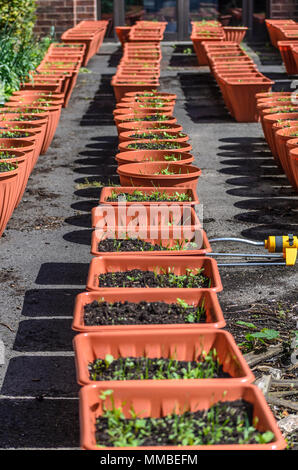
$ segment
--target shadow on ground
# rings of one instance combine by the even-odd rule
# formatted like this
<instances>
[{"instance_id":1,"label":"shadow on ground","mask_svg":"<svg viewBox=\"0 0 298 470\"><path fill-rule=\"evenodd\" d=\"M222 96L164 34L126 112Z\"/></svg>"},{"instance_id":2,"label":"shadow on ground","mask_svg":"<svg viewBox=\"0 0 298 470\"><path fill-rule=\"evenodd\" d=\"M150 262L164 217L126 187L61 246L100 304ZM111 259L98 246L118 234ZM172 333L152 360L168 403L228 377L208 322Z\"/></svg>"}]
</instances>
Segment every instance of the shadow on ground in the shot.
<instances>
[{"instance_id":1,"label":"shadow on ground","mask_svg":"<svg viewBox=\"0 0 298 470\"><path fill-rule=\"evenodd\" d=\"M220 91L214 79L210 73L194 72L195 73L188 72L190 73L179 73L178 76L183 93L185 97L185 108L192 121L196 123L208 123L233 122L233 121L226 108Z\"/></svg>"},{"instance_id":2,"label":"shadow on ground","mask_svg":"<svg viewBox=\"0 0 298 470\"><path fill-rule=\"evenodd\" d=\"M289 233L297 233L298 227L297 221L298 203L297 196L287 179L283 171L275 162L264 138L240 138L228 138L220 139L219 156L224 157L220 163L226 167L218 171L224 174L234 176L225 182L233 187L226 192L230 195L243 198L235 203L236 207L243 211L236 215L235 219L250 225L240 233L245 237L263 241L269 235L285 235Z\"/></svg>"}]
</instances>

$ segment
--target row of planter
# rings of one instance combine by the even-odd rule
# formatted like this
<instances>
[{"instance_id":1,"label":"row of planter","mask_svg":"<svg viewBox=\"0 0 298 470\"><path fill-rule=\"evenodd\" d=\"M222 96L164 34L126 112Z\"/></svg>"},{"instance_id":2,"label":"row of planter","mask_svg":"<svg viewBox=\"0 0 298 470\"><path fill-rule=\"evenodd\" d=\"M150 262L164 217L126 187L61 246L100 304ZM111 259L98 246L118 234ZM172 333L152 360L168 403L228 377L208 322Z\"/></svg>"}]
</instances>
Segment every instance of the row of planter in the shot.
<instances>
[{"instance_id":1,"label":"row of planter","mask_svg":"<svg viewBox=\"0 0 298 470\"><path fill-rule=\"evenodd\" d=\"M67 44L72 44L71 48L75 44L85 44L85 51L83 60L82 65L86 66L91 58L95 55L100 48L104 38L109 21L104 20L96 21L92 21L84 20L79 23L73 28L67 30L61 37L62 41Z\"/></svg>"},{"instance_id":2,"label":"row of planter","mask_svg":"<svg viewBox=\"0 0 298 470\"><path fill-rule=\"evenodd\" d=\"M264 133L265 138L272 152L274 158L278 165L282 167L289 181L296 191L298 191L298 106L293 103L293 92L276 92L274 93L264 93L256 95L257 101L257 107Z\"/></svg>"},{"instance_id":3,"label":"row of planter","mask_svg":"<svg viewBox=\"0 0 298 470\"><path fill-rule=\"evenodd\" d=\"M15 91L10 98L0 110L1 130L0 137L0 238L14 210L19 204L26 188L29 177L35 166L40 155L46 153L54 137L61 113L61 108L67 106L73 89L75 85L80 67L86 59L86 44L73 43L52 43L41 63L20 91Z\"/></svg>"},{"instance_id":4,"label":"row of planter","mask_svg":"<svg viewBox=\"0 0 298 470\"><path fill-rule=\"evenodd\" d=\"M191 38L198 61L199 65L208 65L208 60L205 49L203 43L207 43L232 41L238 44L243 40L247 30L247 27L223 27L220 22L216 21L202 21L200 22L192 22L192 27Z\"/></svg>"},{"instance_id":5,"label":"row of planter","mask_svg":"<svg viewBox=\"0 0 298 470\"><path fill-rule=\"evenodd\" d=\"M145 43L152 42L159 42L163 40L164 34L166 28L167 22L159 22L145 21L141 20L136 22L131 28L129 32L128 39L131 42L141 42Z\"/></svg>"},{"instance_id":6,"label":"row of planter","mask_svg":"<svg viewBox=\"0 0 298 470\"><path fill-rule=\"evenodd\" d=\"M239 122L253 122L258 121L257 103L255 97L256 93L269 92L274 82L270 80L261 73L258 70L252 59L247 55L239 45L233 42L213 42L211 45L210 42L203 42L202 45L206 55L210 69L214 76L222 93L226 106L233 117Z\"/></svg>"},{"instance_id":7,"label":"row of planter","mask_svg":"<svg viewBox=\"0 0 298 470\"><path fill-rule=\"evenodd\" d=\"M277 48L278 46L278 42L281 41L298 40L298 23L291 19L282 19L276 20L270 19L266 19L265 21L272 45Z\"/></svg>"},{"instance_id":8,"label":"row of planter","mask_svg":"<svg viewBox=\"0 0 298 470\"><path fill-rule=\"evenodd\" d=\"M162 38L165 27L165 23L160 23L138 22L131 30L129 34L129 43L122 39L124 50L123 56L111 83L114 89L115 98L118 102L124 97L125 93L129 92L150 90L159 87L159 82L161 55L160 42ZM136 38L139 38L138 42Z\"/></svg>"},{"instance_id":9,"label":"row of planter","mask_svg":"<svg viewBox=\"0 0 298 470\"><path fill-rule=\"evenodd\" d=\"M114 27L118 38L123 47L127 41L134 42L143 42L143 45L149 41L159 43L163 39L166 23L162 22L155 23L144 21L137 21L134 26L120 26Z\"/></svg>"},{"instance_id":10,"label":"row of planter","mask_svg":"<svg viewBox=\"0 0 298 470\"><path fill-rule=\"evenodd\" d=\"M271 41L272 45L279 48L286 70L289 75L293 75L298 74L298 23L293 20L275 20L268 19L266 22L267 28Z\"/></svg>"},{"instance_id":11,"label":"row of planter","mask_svg":"<svg viewBox=\"0 0 298 470\"><path fill-rule=\"evenodd\" d=\"M285 443L261 392L251 384L254 377L231 335L221 329L226 324L216 295L223 289L216 261L204 255L212 250L194 208L198 200L196 189L199 169L191 165L193 158L187 136L173 117L176 95L152 91L127 93L117 105L114 116L119 136L119 152L116 156L121 187L103 189L100 200L102 204L92 210L92 224L94 228L91 251L95 257L91 261L87 283L87 291L77 296L74 313L73 329L81 333L74 340L78 384L82 385L80 400L81 445L83 449L133 450L138 449L168 450L175 449L270 449L285 448ZM182 227L202 236L200 245L189 244L190 239L177 234ZM194 182L185 181L185 176L192 177L192 168L197 173ZM134 236L129 236L129 226L134 228ZM162 231L168 230L166 239ZM209 409L207 419L205 409Z\"/></svg>"}]
</instances>

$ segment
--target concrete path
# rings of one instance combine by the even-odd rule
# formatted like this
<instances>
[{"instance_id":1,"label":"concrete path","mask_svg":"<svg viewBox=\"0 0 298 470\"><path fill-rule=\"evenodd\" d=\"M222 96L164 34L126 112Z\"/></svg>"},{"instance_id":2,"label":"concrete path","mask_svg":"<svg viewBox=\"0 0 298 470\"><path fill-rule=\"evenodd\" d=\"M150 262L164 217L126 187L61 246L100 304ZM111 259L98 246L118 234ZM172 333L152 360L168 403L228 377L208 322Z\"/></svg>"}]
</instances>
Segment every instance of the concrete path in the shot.
<instances>
[{"instance_id":1,"label":"concrete path","mask_svg":"<svg viewBox=\"0 0 298 470\"><path fill-rule=\"evenodd\" d=\"M116 128L111 117L115 105L110 81L122 52L116 45L105 43L97 56L93 58L88 67L92 74L81 73L69 106L63 112L56 136L47 154L41 157L30 179L23 201L13 215L0 242L0 338L5 344L5 364L0 365L0 448L58 449L59 448L79 448L78 388L75 376L71 327L73 304L76 293L84 290L90 259L90 210L98 201L100 190L93 182L118 183L113 158L117 148ZM209 237L240 236L262 241L269 234L297 233L297 197L284 176L274 163L263 136L260 124L237 124L228 115L218 89L207 68L197 66L195 57L182 52L189 44L174 49L172 43L163 45L162 90L178 94L175 116L191 139L197 164L203 172L198 185L199 197L204 206L204 226ZM280 303L286 302L297 303L297 268L265 268L221 268L224 290L219 299L227 312L232 303L236 307L262 301ZM263 71L278 80L276 89L288 87L290 82L277 60L277 65L260 65ZM217 245L218 251L244 249L237 246Z\"/></svg>"}]
</instances>

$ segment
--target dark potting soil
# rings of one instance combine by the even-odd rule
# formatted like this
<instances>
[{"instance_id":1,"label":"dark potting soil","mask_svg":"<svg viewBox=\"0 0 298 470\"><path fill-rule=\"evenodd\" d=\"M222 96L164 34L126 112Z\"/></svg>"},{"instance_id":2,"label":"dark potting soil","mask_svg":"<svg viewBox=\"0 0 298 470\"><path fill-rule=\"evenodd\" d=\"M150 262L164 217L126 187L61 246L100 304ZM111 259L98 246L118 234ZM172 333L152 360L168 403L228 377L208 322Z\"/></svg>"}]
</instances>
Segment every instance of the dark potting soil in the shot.
<instances>
[{"instance_id":1,"label":"dark potting soil","mask_svg":"<svg viewBox=\"0 0 298 470\"><path fill-rule=\"evenodd\" d=\"M142 202L146 201L165 202L184 202L191 201L191 197L186 193L179 193L171 195L167 194L165 191L161 192L159 191L155 191L151 193L144 193L140 191L135 191L131 194L129 193L117 193L113 194L107 198L108 203L109 202L117 201L119 197L120 198L125 198L129 202Z\"/></svg>"},{"instance_id":2,"label":"dark potting soil","mask_svg":"<svg viewBox=\"0 0 298 470\"><path fill-rule=\"evenodd\" d=\"M134 288L167 288L165 287L174 288L208 288L210 281L208 277L204 276L199 269L196 273L192 272L182 275L177 275L168 272L164 273L157 273L153 271L146 271L135 269L132 270L111 272L98 275L99 282L98 287L110 287L123 288L127 287Z\"/></svg>"},{"instance_id":3,"label":"dark potting soil","mask_svg":"<svg viewBox=\"0 0 298 470\"><path fill-rule=\"evenodd\" d=\"M122 357L115 359L109 355L102 359L97 359L88 365L90 379L95 381L130 380L157 380L180 379L228 378L231 378L230 374L223 371L223 367L219 362L216 351L211 350L205 359L204 357L198 357L196 361L185 361L165 358L131 357Z\"/></svg>"},{"instance_id":4,"label":"dark potting soil","mask_svg":"<svg viewBox=\"0 0 298 470\"><path fill-rule=\"evenodd\" d=\"M169 116L161 115L152 114L152 115L145 116L141 118L136 118L130 119L127 121L162 121L166 121L170 119L170 117Z\"/></svg>"},{"instance_id":5,"label":"dark potting soil","mask_svg":"<svg viewBox=\"0 0 298 470\"><path fill-rule=\"evenodd\" d=\"M162 150L179 149L181 148L181 144L177 142L176 143L168 142L165 143L161 142L151 142L147 143L143 142L145 143L138 143L130 144L126 147L129 149L148 150Z\"/></svg>"},{"instance_id":6,"label":"dark potting soil","mask_svg":"<svg viewBox=\"0 0 298 470\"><path fill-rule=\"evenodd\" d=\"M186 134L179 133L175 135L176 134L160 133L142 133L140 134L137 133L133 134L129 137L133 140L141 139L154 140L167 140L176 139L180 137L184 137L185 135Z\"/></svg>"},{"instance_id":7,"label":"dark potting soil","mask_svg":"<svg viewBox=\"0 0 298 470\"><path fill-rule=\"evenodd\" d=\"M253 427L253 405L244 400L237 400L229 402L219 402L206 410L199 410L195 412L188 411L178 415L174 413L160 418L125 418L119 417L119 408L112 411L104 411L102 417L97 418L95 435L98 445L103 446L123 447L132 446L161 446L233 444L254 444L262 442L270 442L275 438L272 432L261 433Z\"/></svg>"},{"instance_id":8,"label":"dark potting soil","mask_svg":"<svg viewBox=\"0 0 298 470\"><path fill-rule=\"evenodd\" d=\"M15 133L11 131L7 131L9 132L0 132L0 138L14 138L12 139L19 138L23 138L28 137L29 134L27 132L21 133L22 132ZM0 128L1 130L1 126Z\"/></svg>"},{"instance_id":9,"label":"dark potting soil","mask_svg":"<svg viewBox=\"0 0 298 470\"><path fill-rule=\"evenodd\" d=\"M103 240L98 243L98 252L113 252L117 251L121 252L148 251L162 251L167 248L157 244L152 244L143 240L138 239L134 240L132 239L128 240L124 239L116 239L108 238Z\"/></svg>"},{"instance_id":10,"label":"dark potting soil","mask_svg":"<svg viewBox=\"0 0 298 470\"><path fill-rule=\"evenodd\" d=\"M18 116L20 117L16 117L11 120L16 121L35 121L43 119L44 118L42 118L38 116Z\"/></svg>"},{"instance_id":11,"label":"dark potting soil","mask_svg":"<svg viewBox=\"0 0 298 470\"><path fill-rule=\"evenodd\" d=\"M12 165L6 162L0 162L0 173L11 171L15 170L17 167L14 163L14 165Z\"/></svg>"},{"instance_id":12,"label":"dark potting soil","mask_svg":"<svg viewBox=\"0 0 298 470\"><path fill-rule=\"evenodd\" d=\"M109 303L105 301L94 301L84 306L84 323L86 326L107 325L112 325L117 324L121 325L158 324L175 324L202 323L206 323L206 313L203 307L186 306L176 303L169 304L164 302L150 302L142 301L138 303L128 302L129 301Z\"/></svg>"}]
</instances>

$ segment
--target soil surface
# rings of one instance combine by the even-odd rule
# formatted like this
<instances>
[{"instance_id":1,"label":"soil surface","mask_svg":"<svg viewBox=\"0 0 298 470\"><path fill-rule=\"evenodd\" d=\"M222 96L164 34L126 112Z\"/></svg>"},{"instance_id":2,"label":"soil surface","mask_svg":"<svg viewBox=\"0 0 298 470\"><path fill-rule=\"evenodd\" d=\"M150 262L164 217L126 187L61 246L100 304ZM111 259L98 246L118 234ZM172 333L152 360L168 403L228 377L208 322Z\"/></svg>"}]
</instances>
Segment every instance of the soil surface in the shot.
<instances>
[{"instance_id":1,"label":"soil surface","mask_svg":"<svg viewBox=\"0 0 298 470\"><path fill-rule=\"evenodd\" d=\"M144 139L150 140L148 139L156 140L167 140L174 139L182 137L185 137L185 134L181 133L174 134L154 133L144 133L140 134L136 133L130 136L131 140Z\"/></svg>"},{"instance_id":2,"label":"soil surface","mask_svg":"<svg viewBox=\"0 0 298 470\"><path fill-rule=\"evenodd\" d=\"M167 249L162 246L157 244L153 244L142 240L134 240L112 239L105 239L98 243L98 252L115 252L120 251L124 252L135 251L160 251Z\"/></svg>"},{"instance_id":3,"label":"soil surface","mask_svg":"<svg viewBox=\"0 0 298 470\"><path fill-rule=\"evenodd\" d=\"M79 449L78 386L76 382L71 326L75 296L85 289L90 258L91 228L91 209L98 204L102 185L119 184L114 157L117 153L118 139L113 117L115 102L110 82L123 52L118 44L104 43L99 53L87 65L92 74L81 73L68 107L62 110L61 120L52 144L46 155L40 157L30 179L22 201L14 213L0 241L0 337L5 347L4 363L0 365L0 412L1 418L0 449ZM266 143L260 123L237 123L229 116L220 92L207 67L198 67L195 54L183 54L183 50L192 47L189 41L174 49L173 44L165 43L162 47L163 56L161 81L161 91L178 94L174 115L190 138L196 165L203 170L198 185L199 198L204 207L204 227L209 237L243 237L260 241L271 235L283 235L298 232L297 212L298 198L282 171L276 164ZM258 328L268 327L268 317L263 311L286 310L288 329L297 329L297 267L271 266L219 266L224 289L218 296L228 322L228 328L241 343L244 337L234 325L237 320L255 323L254 315L259 315ZM266 398L278 421L294 414L297 397L291 385L297 378L297 369L288 357L285 367L283 363L284 350L275 339L267 348L274 355L266 359L260 351L252 359L261 361L251 366L257 376L273 375ZM272 47L267 54L263 46L253 45L258 54L246 46L261 71L276 82L275 91L290 91L291 82L282 66L279 52ZM214 252L264 252L262 248L228 243L213 243ZM282 338L287 327L283 321L274 325ZM297 439L293 430L288 441L293 444ZM230 261L220 258L220 264Z\"/></svg>"},{"instance_id":4,"label":"soil surface","mask_svg":"<svg viewBox=\"0 0 298 470\"><path fill-rule=\"evenodd\" d=\"M201 308L197 308L190 306L186 307L178 304L169 304L162 302L147 302L143 301L139 303L126 302L117 302L110 304L104 301L99 302L95 301L84 306L84 324L90 326L96 325L131 324L178 324L206 322L206 314Z\"/></svg>"},{"instance_id":5,"label":"soil surface","mask_svg":"<svg viewBox=\"0 0 298 470\"><path fill-rule=\"evenodd\" d=\"M144 150L163 150L174 149L178 149L182 147L179 143L171 143L173 142L165 143L155 142L149 143L140 143L130 144L126 147L129 149Z\"/></svg>"},{"instance_id":6,"label":"soil surface","mask_svg":"<svg viewBox=\"0 0 298 470\"><path fill-rule=\"evenodd\" d=\"M99 282L98 286L102 288L107 287L115 287L144 288L142 287L151 288L198 288L209 287L209 278L200 273L192 273L180 276L172 273L160 273L149 271L134 269L135 270L110 272L98 275Z\"/></svg>"},{"instance_id":7,"label":"soil surface","mask_svg":"<svg viewBox=\"0 0 298 470\"><path fill-rule=\"evenodd\" d=\"M202 378L231 378L230 374L224 372L221 364L213 356L212 351L205 362L203 357L195 361L179 361L174 359L162 358L132 357L123 357L113 360L109 357L104 359L97 359L88 365L90 379L95 381L129 380L154 380Z\"/></svg>"},{"instance_id":8,"label":"soil surface","mask_svg":"<svg viewBox=\"0 0 298 470\"><path fill-rule=\"evenodd\" d=\"M245 430L252 425L252 406L243 400L236 401L223 403L219 402L207 411L186 412L180 415L171 415L161 418L143 418L139 428L135 429L135 419L121 419L117 422L105 417L97 418L96 429L97 429L96 436L98 444L108 446L113 445L117 446L117 438L125 436L124 431L130 425L138 441L138 445L134 441L134 445L148 446L165 445L182 445L182 437L190 440L184 445L237 444L241 438L247 443L257 443L255 438L259 433L252 428L245 439ZM240 421L244 424L241 431L238 431ZM113 429L112 437L107 433L108 429ZM182 429L189 429L183 433ZM217 432L213 431L215 425ZM193 443L194 436L197 440ZM142 433L145 429L147 434Z\"/></svg>"},{"instance_id":9,"label":"soil surface","mask_svg":"<svg viewBox=\"0 0 298 470\"><path fill-rule=\"evenodd\" d=\"M142 191L136 191L131 194L130 193L120 192L113 196L109 196L107 199L108 202L113 202L118 200L118 198L125 198L127 201L132 202L153 201L154 202L172 202L187 201L191 201L191 196L188 196L187 193L182 193L184 192L179 193L179 196L172 194L170 197L165 191L161 193L161 192L157 191L150 193L142 193Z\"/></svg>"}]
</instances>

